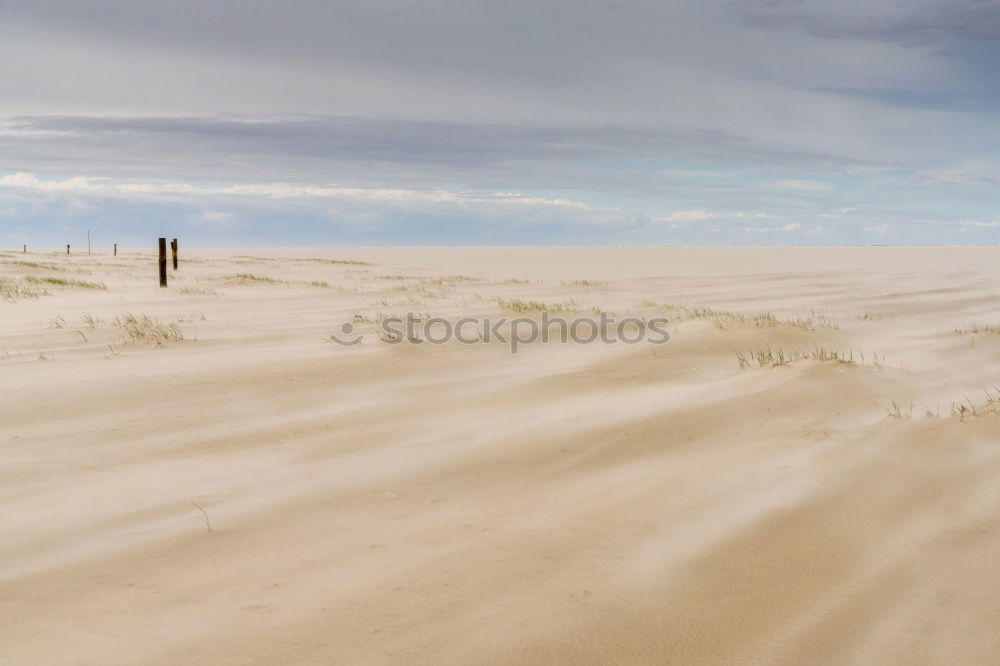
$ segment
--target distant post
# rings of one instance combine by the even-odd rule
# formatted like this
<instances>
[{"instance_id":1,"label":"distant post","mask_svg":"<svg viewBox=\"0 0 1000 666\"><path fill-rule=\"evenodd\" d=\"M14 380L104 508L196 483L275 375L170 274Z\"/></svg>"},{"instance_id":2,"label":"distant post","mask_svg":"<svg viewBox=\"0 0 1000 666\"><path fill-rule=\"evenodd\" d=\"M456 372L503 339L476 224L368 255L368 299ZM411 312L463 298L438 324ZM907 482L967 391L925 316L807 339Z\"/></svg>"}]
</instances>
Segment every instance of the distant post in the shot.
<instances>
[{"instance_id":1,"label":"distant post","mask_svg":"<svg viewBox=\"0 0 1000 666\"><path fill-rule=\"evenodd\" d=\"M174 238L171 243L172 254L173 270L177 271L178 267L178 239Z\"/></svg>"},{"instance_id":2,"label":"distant post","mask_svg":"<svg viewBox=\"0 0 1000 666\"><path fill-rule=\"evenodd\" d=\"M71 254L70 253L70 246L71 245L67 244L67 255Z\"/></svg>"},{"instance_id":3,"label":"distant post","mask_svg":"<svg viewBox=\"0 0 1000 666\"><path fill-rule=\"evenodd\" d=\"M26 243L23 247L23 253L26 253Z\"/></svg>"},{"instance_id":4,"label":"distant post","mask_svg":"<svg viewBox=\"0 0 1000 666\"><path fill-rule=\"evenodd\" d=\"M88 247L88 256L92 255L91 254L91 241L90 232L88 229L87 233Z\"/></svg>"},{"instance_id":5,"label":"distant post","mask_svg":"<svg viewBox=\"0 0 1000 666\"><path fill-rule=\"evenodd\" d=\"M116 258L117 254L117 243L114 243L114 255Z\"/></svg>"},{"instance_id":6,"label":"distant post","mask_svg":"<svg viewBox=\"0 0 1000 666\"><path fill-rule=\"evenodd\" d=\"M166 238L158 238L159 263L159 273L160 287L163 288L167 287L167 267L166 244Z\"/></svg>"}]
</instances>

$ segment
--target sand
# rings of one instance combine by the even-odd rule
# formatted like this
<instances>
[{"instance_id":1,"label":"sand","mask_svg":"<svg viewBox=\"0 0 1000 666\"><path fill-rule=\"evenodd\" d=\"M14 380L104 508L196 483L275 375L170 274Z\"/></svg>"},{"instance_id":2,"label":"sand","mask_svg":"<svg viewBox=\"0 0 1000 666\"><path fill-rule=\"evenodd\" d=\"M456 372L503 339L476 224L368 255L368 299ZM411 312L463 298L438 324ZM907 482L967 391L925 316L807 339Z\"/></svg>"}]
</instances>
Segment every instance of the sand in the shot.
<instances>
[{"instance_id":1,"label":"sand","mask_svg":"<svg viewBox=\"0 0 1000 666\"><path fill-rule=\"evenodd\" d=\"M50 292L0 303L0 664L846 664L988 663L1000 655L1000 425L990 398L1000 380L1000 328L1000 250L995 248L523 249L318 249L186 250L179 271L159 290L151 253L0 253L0 274L12 285ZM594 316L595 310L672 318L666 345L532 344L514 355L503 344L383 344L371 333L353 348L328 341L346 320L369 332L379 312L455 317L499 315L499 298L571 303L565 316ZM741 369L737 354L770 349L814 357ZM23 281L25 276L100 282L106 289ZM129 339L126 312L153 322ZM819 346L855 361L816 359Z\"/></svg>"}]
</instances>

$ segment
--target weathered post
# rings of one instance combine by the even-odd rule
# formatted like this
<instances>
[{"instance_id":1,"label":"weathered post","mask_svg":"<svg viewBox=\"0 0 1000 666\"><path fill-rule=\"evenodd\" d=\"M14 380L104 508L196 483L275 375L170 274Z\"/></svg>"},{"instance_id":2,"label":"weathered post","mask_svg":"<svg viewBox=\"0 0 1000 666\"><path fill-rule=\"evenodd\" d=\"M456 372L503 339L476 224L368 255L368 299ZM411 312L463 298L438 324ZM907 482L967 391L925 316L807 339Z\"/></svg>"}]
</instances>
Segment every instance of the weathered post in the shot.
<instances>
[{"instance_id":1,"label":"weathered post","mask_svg":"<svg viewBox=\"0 0 1000 666\"><path fill-rule=\"evenodd\" d=\"M173 270L177 271L178 267L178 239L174 238L171 243L172 254Z\"/></svg>"},{"instance_id":2,"label":"weathered post","mask_svg":"<svg viewBox=\"0 0 1000 666\"><path fill-rule=\"evenodd\" d=\"M23 247L23 253L26 253L26 243Z\"/></svg>"},{"instance_id":3,"label":"weathered post","mask_svg":"<svg viewBox=\"0 0 1000 666\"><path fill-rule=\"evenodd\" d=\"M114 257L118 256L117 255L117 243L114 243Z\"/></svg>"},{"instance_id":4,"label":"weathered post","mask_svg":"<svg viewBox=\"0 0 1000 666\"><path fill-rule=\"evenodd\" d=\"M167 267L166 244L166 238L158 238L159 264L159 273L160 287L163 288L167 287Z\"/></svg>"}]
</instances>

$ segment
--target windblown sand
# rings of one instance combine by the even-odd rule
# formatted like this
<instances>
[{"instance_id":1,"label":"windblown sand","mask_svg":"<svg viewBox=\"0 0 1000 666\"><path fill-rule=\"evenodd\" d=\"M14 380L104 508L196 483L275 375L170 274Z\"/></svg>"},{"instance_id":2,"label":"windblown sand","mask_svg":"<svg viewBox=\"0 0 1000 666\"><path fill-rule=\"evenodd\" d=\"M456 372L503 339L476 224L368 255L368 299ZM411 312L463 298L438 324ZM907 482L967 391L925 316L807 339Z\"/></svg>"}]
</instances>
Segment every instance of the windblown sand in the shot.
<instances>
[{"instance_id":1,"label":"windblown sand","mask_svg":"<svg viewBox=\"0 0 1000 666\"><path fill-rule=\"evenodd\" d=\"M5 298L0 307L0 664L889 664L994 663L1000 653L1000 422L994 413L1000 376L1000 248L542 249L313 249L189 251L182 246L181 268L161 290L152 253L0 253ZM533 344L512 355L504 344L383 344L373 332L380 313L449 317L502 315L498 298L559 304L567 317L607 313L670 317L672 338L666 345ZM343 322L355 320L367 339L353 348L328 341ZM809 356L776 364L756 352Z\"/></svg>"}]
</instances>

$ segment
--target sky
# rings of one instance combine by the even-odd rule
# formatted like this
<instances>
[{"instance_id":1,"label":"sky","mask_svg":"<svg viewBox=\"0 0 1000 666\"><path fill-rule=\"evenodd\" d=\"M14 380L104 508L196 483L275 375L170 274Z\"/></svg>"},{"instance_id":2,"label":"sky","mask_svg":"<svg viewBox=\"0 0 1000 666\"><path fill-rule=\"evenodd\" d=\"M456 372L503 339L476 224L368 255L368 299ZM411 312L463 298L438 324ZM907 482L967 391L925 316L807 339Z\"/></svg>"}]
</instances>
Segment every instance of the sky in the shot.
<instances>
[{"instance_id":1,"label":"sky","mask_svg":"<svg viewBox=\"0 0 1000 666\"><path fill-rule=\"evenodd\" d=\"M732 0L503 0L282 0L160 0L0 0L0 247L83 245L89 229L97 244L153 245L157 236L184 238L186 246L333 245L694 245L999 243L1000 230L1000 0Z\"/></svg>"}]
</instances>

